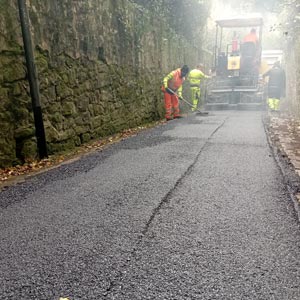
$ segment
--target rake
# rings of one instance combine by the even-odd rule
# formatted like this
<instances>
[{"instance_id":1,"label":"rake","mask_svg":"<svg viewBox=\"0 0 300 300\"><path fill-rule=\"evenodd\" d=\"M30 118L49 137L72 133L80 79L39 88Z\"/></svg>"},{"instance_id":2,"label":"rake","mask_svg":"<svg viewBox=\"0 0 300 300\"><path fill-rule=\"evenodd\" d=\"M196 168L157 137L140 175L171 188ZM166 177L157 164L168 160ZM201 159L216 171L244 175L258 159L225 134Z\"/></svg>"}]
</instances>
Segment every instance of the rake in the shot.
<instances>
[{"instance_id":1,"label":"rake","mask_svg":"<svg viewBox=\"0 0 300 300\"><path fill-rule=\"evenodd\" d=\"M178 99L182 101L187 104L194 109L195 109L196 113L196 114L201 115L208 115L208 112L202 111L198 109L193 105L182 97L179 96L176 92L169 88L168 89L169 91L178 97Z\"/></svg>"}]
</instances>

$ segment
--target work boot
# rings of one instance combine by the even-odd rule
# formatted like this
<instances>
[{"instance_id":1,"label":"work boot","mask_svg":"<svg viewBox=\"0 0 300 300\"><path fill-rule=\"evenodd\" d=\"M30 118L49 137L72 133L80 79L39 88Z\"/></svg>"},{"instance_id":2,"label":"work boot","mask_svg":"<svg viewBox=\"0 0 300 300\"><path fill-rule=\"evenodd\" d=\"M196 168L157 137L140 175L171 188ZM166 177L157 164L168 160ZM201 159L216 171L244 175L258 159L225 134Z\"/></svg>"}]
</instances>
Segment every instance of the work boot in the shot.
<instances>
[{"instance_id":1,"label":"work boot","mask_svg":"<svg viewBox=\"0 0 300 300\"><path fill-rule=\"evenodd\" d=\"M165 117L166 121L174 120L173 119L173 117Z\"/></svg>"},{"instance_id":2,"label":"work boot","mask_svg":"<svg viewBox=\"0 0 300 300\"><path fill-rule=\"evenodd\" d=\"M173 117L176 119L183 118L185 117L181 115L177 115Z\"/></svg>"}]
</instances>

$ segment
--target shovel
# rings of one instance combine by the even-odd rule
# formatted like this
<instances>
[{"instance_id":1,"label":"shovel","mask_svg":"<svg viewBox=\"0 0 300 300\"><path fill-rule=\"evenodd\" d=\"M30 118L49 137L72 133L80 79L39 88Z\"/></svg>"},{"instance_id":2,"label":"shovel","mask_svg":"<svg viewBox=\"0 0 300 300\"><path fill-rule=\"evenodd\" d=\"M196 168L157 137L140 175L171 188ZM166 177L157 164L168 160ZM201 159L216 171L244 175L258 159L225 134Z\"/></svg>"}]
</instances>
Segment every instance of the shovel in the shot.
<instances>
[{"instance_id":1,"label":"shovel","mask_svg":"<svg viewBox=\"0 0 300 300\"><path fill-rule=\"evenodd\" d=\"M196 114L201 115L208 115L208 112L202 111L201 111L198 109L193 105L182 97L180 97L177 93L172 90L173 89L168 88L168 90L170 90L173 94L177 96L179 100L180 100L187 104L191 107L195 109L196 113Z\"/></svg>"}]
</instances>

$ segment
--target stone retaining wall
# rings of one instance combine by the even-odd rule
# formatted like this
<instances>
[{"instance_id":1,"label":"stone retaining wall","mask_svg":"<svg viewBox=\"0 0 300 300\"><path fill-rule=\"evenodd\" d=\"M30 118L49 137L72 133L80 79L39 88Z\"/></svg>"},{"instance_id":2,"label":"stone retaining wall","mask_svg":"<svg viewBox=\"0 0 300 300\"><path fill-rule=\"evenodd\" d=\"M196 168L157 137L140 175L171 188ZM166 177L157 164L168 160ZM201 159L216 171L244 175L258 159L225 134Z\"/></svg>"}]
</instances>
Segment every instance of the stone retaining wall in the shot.
<instances>
[{"instance_id":1,"label":"stone retaining wall","mask_svg":"<svg viewBox=\"0 0 300 300\"><path fill-rule=\"evenodd\" d=\"M31 30L39 79L41 100L48 148L50 154L72 148L93 139L105 136L161 118L163 114L162 95L160 88L162 77L171 70L186 63L194 67L202 53L195 47L188 47L189 42L169 27L163 17L130 1L120 0L58 0L26 0L29 11ZM37 154L34 123L24 58L23 46L16 0L2 0L0 4L0 115L0 168L36 158Z\"/></svg>"}]
</instances>

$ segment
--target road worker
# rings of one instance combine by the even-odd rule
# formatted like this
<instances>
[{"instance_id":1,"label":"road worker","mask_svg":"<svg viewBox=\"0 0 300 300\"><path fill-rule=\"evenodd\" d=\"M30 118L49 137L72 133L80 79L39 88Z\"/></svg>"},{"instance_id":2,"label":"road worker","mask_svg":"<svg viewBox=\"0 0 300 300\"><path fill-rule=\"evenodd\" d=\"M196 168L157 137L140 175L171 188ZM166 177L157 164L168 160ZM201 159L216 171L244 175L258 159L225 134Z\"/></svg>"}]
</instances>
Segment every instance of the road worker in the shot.
<instances>
[{"instance_id":1,"label":"road worker","mask_svg":"<svg viewBox=\"0 0 300 300\"><path fill-rule=\"evenodd\" d=\"M236 32L236 31L233 32L232 43L232 50L231 48L232 55L237 55L239 50L239 41L238 36Z\"/></svg>"},{"instance_id":2,"label":"road worker","mask_svg":"<svg viewBox=\"0 0 300 300\"><path fill-rule=\"evenodd\" d=\"M178 97L182 97L182 85L186 78L189 72L189 68L186 64L181 68L179 68L169 73L163 80L163 85L161 89L164 93L165 111L165 117L167 121L176 118L180 118L179 100Z\"/></svg>"},{"instance_id":3,"label":"road worker","mask_svg":"<svg viewBox=\"0 0 300 300\"><path fill-rule=\"evenodd\" d=\"M249 33L244 37L243 42L244 43L250 42L254 43L257 48L259 41L259 40L256 34L256 29L254 28L252 28L250 32L251 33Z\"/></svg>"},{"instance_id":4,"label":"road worker","mask_svg":"<svg viewBox=\"0 0 300 300\"><path fill-rule=\"evenodd\" d=\"M252 28L250 32L244 37L241 49L242 58L241 59L241 73L250 74L258 74L259 65L260 61L261 51L259 43L259 39L256 33L256 29Z\"/></svg>"},{"instance_id":5,"label":"road worker","mask_svg":"<svg viewBox=\"0 0 300 300\"><path fill-rule=\"evenodd\" d=\"M279 111L280 99L285 96L285 90L286 80L285 73L282 67L281 66L279 61L278 61L276 62L275 62L272 68L264 74L263 73L263 78L268 77L268 105L270 110L273 111Z\"/></svg>"},{"instance_id":6,"label":"road worker","mask_svg":"<svg viewBox=\"0 0 300 300\"><path fill-rule=\"evenodd\" d=\"M200 99L201 92L200 87L201 79L208 78L212 78L209 76L204 74L204 68L203 64L198 64L196 68L190 71L188 78L190 84L191 96L192 105L194 106L191 111L195 111L197 109L198 103L198 102Z\"/></svg>"}]
</instances>

